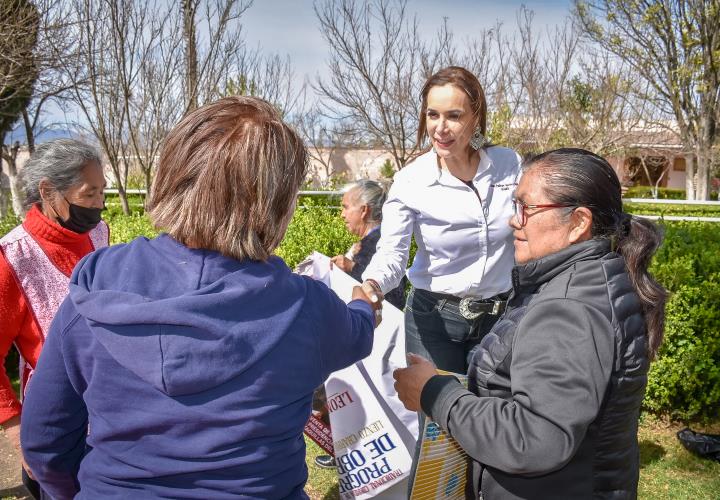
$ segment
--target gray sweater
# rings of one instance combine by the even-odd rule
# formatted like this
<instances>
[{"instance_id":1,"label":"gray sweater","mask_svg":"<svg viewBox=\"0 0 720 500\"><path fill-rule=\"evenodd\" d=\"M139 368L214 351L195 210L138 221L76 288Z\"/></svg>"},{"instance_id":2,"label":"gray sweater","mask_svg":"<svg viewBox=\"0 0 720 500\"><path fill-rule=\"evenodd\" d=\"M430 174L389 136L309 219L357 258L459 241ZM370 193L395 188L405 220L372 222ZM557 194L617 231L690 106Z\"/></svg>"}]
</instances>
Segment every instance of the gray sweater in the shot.
<instances>
[{"instance_id":1,"label":"gray sweater","mask_svg":"<svg viewBox=\"0 0 720 500\"><path fill-rule=\"evenodd\" d=\"M544 258L513 269L513 292L504 316L471 355L469 392L453 377L435 376L422 391L422 410L449 432L474 460L472 494L482 491L484 500L527 498L557 499L582 498L636 498L639 467L637 432L639 412L647 380L648 366L646 328L638 298L630 282L622 257L610 251L608 240L592 240L577 244Z\"/></svg>"}]
</instances>

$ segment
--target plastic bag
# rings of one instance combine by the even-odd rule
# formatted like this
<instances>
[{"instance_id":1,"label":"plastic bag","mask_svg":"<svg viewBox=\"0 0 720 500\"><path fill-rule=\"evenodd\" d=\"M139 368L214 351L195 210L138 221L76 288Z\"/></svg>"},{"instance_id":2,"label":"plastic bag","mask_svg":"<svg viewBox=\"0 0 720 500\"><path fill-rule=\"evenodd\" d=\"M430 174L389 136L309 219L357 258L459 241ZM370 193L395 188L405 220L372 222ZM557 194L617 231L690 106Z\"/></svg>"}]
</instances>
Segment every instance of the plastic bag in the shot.
<instances>
[{"instance_id":1,"label":"plastic bag","mask_svg":"<svg viewBox=\"0 0 720 500\"><path fill-rule=\"evenodd\" d=\"M677 437L685 448L689 451L704 458L708 458L720 462L720 435L697 433L687 428L677 432Z\"/></svg>"}]
</instances>

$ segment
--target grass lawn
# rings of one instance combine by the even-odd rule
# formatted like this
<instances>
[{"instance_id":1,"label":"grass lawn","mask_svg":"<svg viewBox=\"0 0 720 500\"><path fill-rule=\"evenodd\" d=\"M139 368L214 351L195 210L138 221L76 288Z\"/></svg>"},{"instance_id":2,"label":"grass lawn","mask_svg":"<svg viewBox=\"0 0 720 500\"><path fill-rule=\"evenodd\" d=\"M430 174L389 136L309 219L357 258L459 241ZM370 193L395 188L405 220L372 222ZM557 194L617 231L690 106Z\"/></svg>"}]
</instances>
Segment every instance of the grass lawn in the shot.
<instances>
[{"instance_id":1,"label":"grass lawn","mask_svg":"<svg viewBox=\"0 0 720 500\"><path fill-rule=\"evenodd\" d=\"M691 500L720 500L720 463L700 458L686 451L675 436L676 432L683 428L680 424L670 424L646 415L642 420L638 438L640 444L641 466L638 498L646 500L684 499ZM313 500L333 500L339 497L334 471L320 468L313 463L314 457L323 452L307 438L307 463L310 477L305 490ZM720 433L720 424L703 429L693 427L693 430L712 433Z\"/></svg>"},{"instance_id":2,"label":"grass lawn","mask_svg":"<svg viewBox=\"0 0 720 500\"><path fill-rule=\"evenodd\" d=\"M639 435L641 467L638 499L699 499L720 500L720 463L695 456L684 449L675 434L684 427L678 424L671 424L646 416L641 423ZM692 427L697 432L720 434L720 423L704 428Z\"/></svg>"},{"instance_id":3,"label":"grass lawn","mask_svg":"<svg viewBox=\"0 0 720 500\"><path fill-rule=\"evenodd\" d=\"M318 467L314 462L315 457L326 453L306 436L305 440L307 448L306 457L309 479L305 489L306 493L314 500L339 500L339 491L337 481L336 471L332 469L326 469Z\"/></svg>"}]
</instances>

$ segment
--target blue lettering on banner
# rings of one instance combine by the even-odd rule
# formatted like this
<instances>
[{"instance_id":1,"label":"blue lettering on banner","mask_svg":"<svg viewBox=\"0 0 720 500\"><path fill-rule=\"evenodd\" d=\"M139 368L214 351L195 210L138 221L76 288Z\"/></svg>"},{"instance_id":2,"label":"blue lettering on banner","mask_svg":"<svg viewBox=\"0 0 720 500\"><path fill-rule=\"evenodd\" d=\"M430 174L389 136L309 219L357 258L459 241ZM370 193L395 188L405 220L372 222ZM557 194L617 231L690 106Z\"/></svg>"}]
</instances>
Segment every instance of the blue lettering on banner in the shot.
<instances>
[{"instance_id":1,"label":"blue lettering on banner","mask_svg":"<svg viewBox=\"0 0 720 500\"><path fill-rule=\"evenodd\" d=\"M396 446L392 441L387 433L363 445L368 451L372 454L370 458L373 460L378 458L385 453L390 451L396 448Z\"/></svg>"},{"instance_id":2,"label":"blue lettering on banner","mask_svg":"<svg viewBox=\"0 0 720 500\"><path fill-rule=\"evenodd\" d=\"M353 450L337 457L337 466L339 477L340 493L351 491L364 486L386 475L392 470L387 458L383 455L397 447L388 434L388 432L363 445L365 452L358 450Z\"/></svg>"},{"instance_id":3,"label":"blue lettering on banner","mask_svg":"<svg viewBox=\"0 0 720 500\"><path fill-rule=\"evenodd\" d=\"M338 470L340 474L339 483L340 493L347 492L365 485L371 481L377 479L390 472L391 468L387 461L387 457L384 457L380 460L376 461L369 465L358 468L352 469L352 472L340 472L342 465L338 464Z\"/></svg>"}]
</instances>

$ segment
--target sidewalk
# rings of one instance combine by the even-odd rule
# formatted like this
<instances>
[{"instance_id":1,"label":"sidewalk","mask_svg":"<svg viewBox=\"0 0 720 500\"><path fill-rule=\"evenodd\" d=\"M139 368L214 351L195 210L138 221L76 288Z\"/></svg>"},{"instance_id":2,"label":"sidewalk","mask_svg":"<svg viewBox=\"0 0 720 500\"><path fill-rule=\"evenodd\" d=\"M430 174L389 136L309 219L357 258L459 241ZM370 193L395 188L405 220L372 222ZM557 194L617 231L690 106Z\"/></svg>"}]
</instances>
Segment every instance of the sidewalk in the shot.
<instances>
[{"instance_id":1,"label":"sidewalk","mask_svg":"<svg viewBox=\"0 0 720 500\"><path fill-rule=\"evenodd\" d=\"M17 450L11 445L0 431L0 499L7 499L30 500L31 496L22 484L19 464L20 462Z\"/></svg>"}]
</instances>

